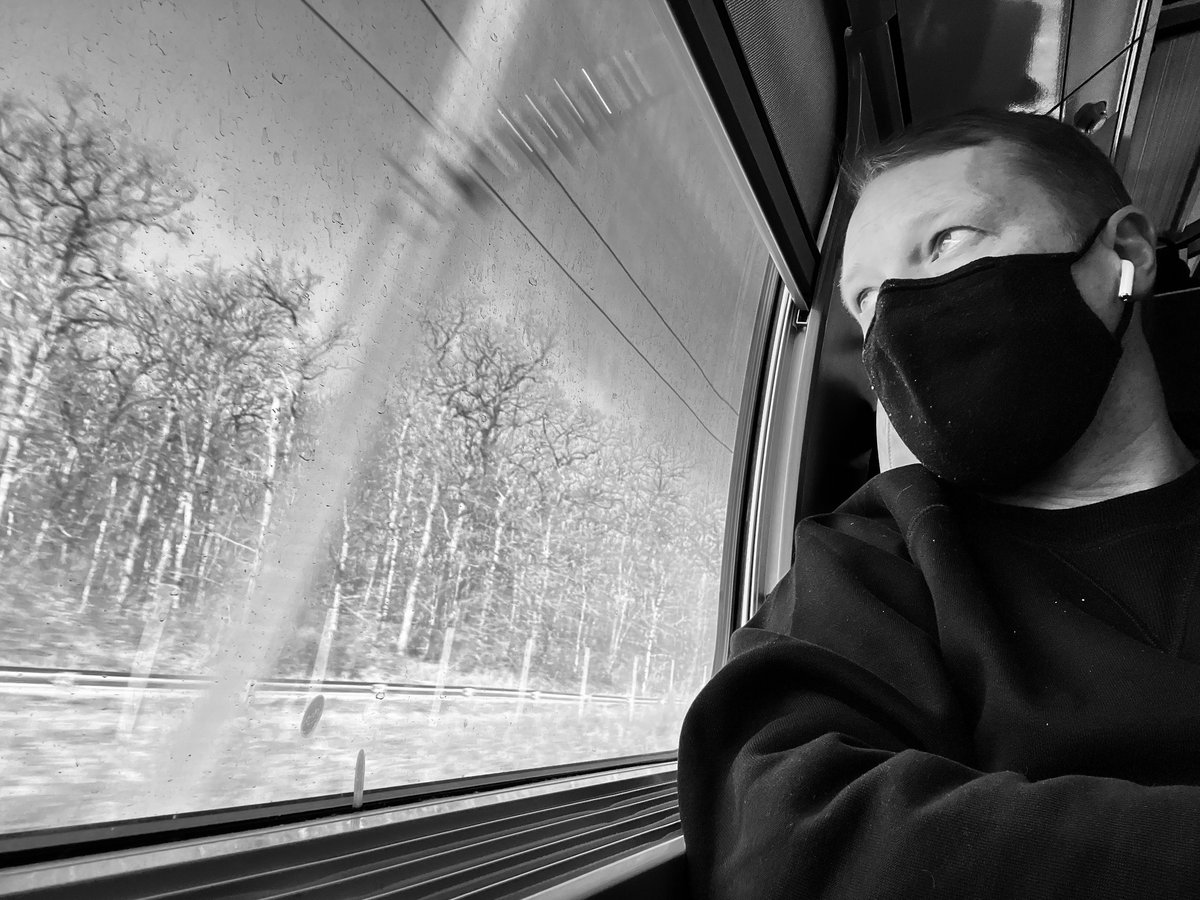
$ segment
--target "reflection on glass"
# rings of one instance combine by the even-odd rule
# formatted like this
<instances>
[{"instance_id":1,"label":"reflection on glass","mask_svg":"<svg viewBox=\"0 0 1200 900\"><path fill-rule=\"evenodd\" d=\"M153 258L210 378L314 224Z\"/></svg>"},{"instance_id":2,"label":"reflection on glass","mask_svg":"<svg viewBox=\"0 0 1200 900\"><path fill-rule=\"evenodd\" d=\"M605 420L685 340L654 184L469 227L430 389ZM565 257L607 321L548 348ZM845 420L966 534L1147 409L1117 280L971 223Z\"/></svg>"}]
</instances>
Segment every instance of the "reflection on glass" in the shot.
<instances>
[{"instance_id":1,"label":"reflection on glass","mask_svg":"<svg viewBox=\"0 0 1200 900\"><path fill-rule=\"evenodd\" d=\"M682 711L705 678L712 650L725 501L744 365L767 255L652 14L624 3L546 0L430 3L77 4L39 1L4 4L0 120L0 817L4 832L331 794L361 795L377 788L672 749Z\"/></svg>"}]
</instances>

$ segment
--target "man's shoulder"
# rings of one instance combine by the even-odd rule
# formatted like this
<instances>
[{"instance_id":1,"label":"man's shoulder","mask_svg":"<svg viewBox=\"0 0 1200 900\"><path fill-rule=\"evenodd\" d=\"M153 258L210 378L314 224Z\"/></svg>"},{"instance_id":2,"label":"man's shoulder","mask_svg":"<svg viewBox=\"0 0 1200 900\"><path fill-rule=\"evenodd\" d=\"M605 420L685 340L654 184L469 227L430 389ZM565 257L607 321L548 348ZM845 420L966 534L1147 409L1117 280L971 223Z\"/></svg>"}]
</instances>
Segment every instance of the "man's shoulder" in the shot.
<instances>
[{"instance_id":1,"label":"man's shoulder","mask_svg":"<svg viewBox=\"0 0 1200 900\"><path fill-rule=\"evenodd\" d=\"M889 470L873 477L833 512L811 516L801 521L796 530L796 548L798 560L803 549L809 552L820 552L819 547L862 545L909 560L908 542L911 538L913 529L931 509L946 509L948 501L947 489L929 470L919 465L908 465Z\"/></svg>"},{"instance_id":2,"label":"man's shoulder","mask_svg":"<svg viewBox=\"0 0 1200 900\"><path fill-rule=\"evenodd\" d=\"M851 620L865 627L870 622L896 613L926 631L933 628L933 614L925 577L910 555L907 542L922 510L945 506L944 489L933 475L921 466L908 466L876 476L834 512L807 518L796 527L793 565L763 606L751 625L763 632L783 633L823 641L818 635L840 633ZM755 643L744 635L742 645Z\"/></svg>"}]
</instances>

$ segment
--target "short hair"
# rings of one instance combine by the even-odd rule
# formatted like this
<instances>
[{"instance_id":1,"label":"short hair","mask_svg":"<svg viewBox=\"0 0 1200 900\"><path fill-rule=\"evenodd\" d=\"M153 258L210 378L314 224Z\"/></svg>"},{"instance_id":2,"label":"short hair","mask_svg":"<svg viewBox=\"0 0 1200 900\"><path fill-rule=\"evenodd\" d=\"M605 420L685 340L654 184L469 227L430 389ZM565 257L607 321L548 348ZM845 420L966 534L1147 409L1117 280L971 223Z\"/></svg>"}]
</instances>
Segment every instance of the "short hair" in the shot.
<instances>
[{"instance_id":1,"label":"short hair","mask_svg":"<svg viewBox=\"0 0 1200 900\"><path fill-rule=\"evenodd\" d=\"M1015 166L1045 190L1080 239L1087 237L1111 214L1131 202L1130 195L1107 157L1082 132L1049 116L1034 113L979 109L942 117L915 125L876 148L860 154L843 168L843 176L855 200L872 180L897 166L954 150L1000 142L1009 146Z\"/></svg>"}]
</instances>

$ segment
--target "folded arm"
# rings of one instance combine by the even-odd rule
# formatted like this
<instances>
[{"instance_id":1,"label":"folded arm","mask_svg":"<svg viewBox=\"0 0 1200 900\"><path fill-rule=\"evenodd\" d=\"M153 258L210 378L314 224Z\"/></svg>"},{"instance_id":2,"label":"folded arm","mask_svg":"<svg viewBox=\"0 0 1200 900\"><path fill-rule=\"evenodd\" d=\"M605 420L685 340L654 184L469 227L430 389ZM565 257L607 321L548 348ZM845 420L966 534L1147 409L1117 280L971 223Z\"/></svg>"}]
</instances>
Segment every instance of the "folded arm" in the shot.
<instances>
[{"instance_id":1,"label":"folded arm","mask_svg":"<svg viewBox=\"0 0 1200 900\"><path fill-rule=\"evenodd\" d=\"M763 898L988 898L1193 896L1200 883L1200 787L1151 787L1112 778L1071 776L1032 781L1015 772L983 772L973 766L969 729L941 663L929 623L919 621L920 579L897 568L887 574L893 592L887 603L874 596L864 571L880 572L843 552L842 539L817 532L807 538L830 546L804 547L804 559L822 571L805 573L803 564L780 587L755 623L735 636L736 656L704 690L685 721L680 750L680 802L694 887L700 896ZM822 602L811 593L836 591L837 603Z\"/></svg>"}]
</instances>

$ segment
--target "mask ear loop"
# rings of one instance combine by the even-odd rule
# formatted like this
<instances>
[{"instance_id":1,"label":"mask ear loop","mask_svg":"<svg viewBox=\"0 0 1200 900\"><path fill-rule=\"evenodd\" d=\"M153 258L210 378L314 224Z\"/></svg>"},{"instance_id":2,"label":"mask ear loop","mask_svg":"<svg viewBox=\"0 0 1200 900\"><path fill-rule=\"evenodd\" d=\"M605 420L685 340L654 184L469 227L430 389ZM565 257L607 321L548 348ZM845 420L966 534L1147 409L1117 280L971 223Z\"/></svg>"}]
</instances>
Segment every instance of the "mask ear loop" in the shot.
<instances>
[{"instance_id":1,"label":"mask ear loop","mask_svg":"<svg viewBox=\"0 0 1200 900\"><path fill-rule=\"evenodd\" d=\"M1131 321L1134 308L1132 295L1134 282L1135 268L1131 261L1123 259L1120 262L1120 273L1117 298L1123 303L1123 309L1121 317L1114 335L1115 340L1120 343Z\"/></svg>"}]
</instances>

